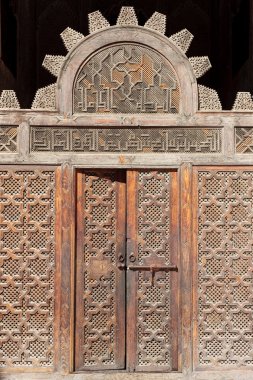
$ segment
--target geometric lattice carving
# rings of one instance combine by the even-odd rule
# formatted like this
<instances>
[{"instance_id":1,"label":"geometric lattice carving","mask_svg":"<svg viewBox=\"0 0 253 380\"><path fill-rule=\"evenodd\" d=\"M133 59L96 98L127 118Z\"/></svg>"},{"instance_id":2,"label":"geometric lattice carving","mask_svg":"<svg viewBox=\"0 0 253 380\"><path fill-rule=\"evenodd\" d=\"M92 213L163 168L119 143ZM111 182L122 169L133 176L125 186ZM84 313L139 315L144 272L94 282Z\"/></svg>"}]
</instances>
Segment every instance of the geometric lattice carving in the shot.
<instances>
[{"instance_id":1,"label":"geometric lattice carving","mask_svg":"<svg viewBox=\"0 0 253 380\"><path fill-rule=\"evenodd\" d=\"M92 33L97 31L103 29L110 27L110 25L109 23L104 17L101 13L100 11L94 11L96 12L89 13L88 17L89 21L89 33Z\"/></svg>"},{"instance_id":2,"label":"geometric lattice carving","mask_svg":"<svg viewBox=\"0 0 253 380\"><path fill-rule=\"evenodd\" d=\"M235 102L233 106L233 111L252 111L253 109L253 100L251 95L250 92L238 92L236 98Z\"/></svg>"},{"instance_id":3,"label":"geometric lattice carving","mask_svg":"<svg viewBox=\"0 0 253 380\"><path fill-rule=\"evenodd\" d=\"M253 152L253 129L251 128L235 128L235 139L236 147L235 145L236 153L248 153L252 154Z\"/></svg>"},{"instance_id":4,"label":"geometric lattice carving","mask_svg":"<svg viewBox=\"0 0 253 380\"><path fill-rule=\"evenodd\" d=\"M65 48L66 46L67 51L69 51L81 41L84 37L84 35L76 31L71 28L67 27L60 35L63 41Z\"/></svg>"},{"instance_id":5,"label":"geometric lattice carving","mask_svg":"<svg viewBox=\"0 0 253 380\"><path fill-rule=\"evenodd\" d=\"M187 29L184 29L179 32L173 35L169 38L170 41L179 48L182 52L186 53L188 50L194 37Z\"/></svg>"},{"instance_id":6,"label":"geometric lattice carving","mask_svg":"<svg viewBox=\"0 0 253 380\"><path fill-rule=\"evenodd\" d=\"M20 107L15 91L11 90L3 90L0 97L0 109L6 109L4 108L11 109L20 109Z\"/></svg>"},{"instance_id":7,"label":"geometric lattice carving","mask_svg":"<svg viewBox=\"0 0 253 380\"><path fill-rule=\"evenodd\" d=\"M78 275L80 279L80 298L83 303L83 307L79 305L78 312L82 314L79 327L81 332L81 337L77 337L79 350L79 362L81 368L99 369L100 368L117 368L117 364L118 336L119 332L117 327L118 319L117 305L119 288L118 287L119 279L122 274L117 267L116 259L121 237L117 229L118 221L117 190L118 192L117 173L92 173L87 172L82 178L81 191L82 189L83 220L79 230L81 235L79 239L80 249L80 263L81 267L78 268ZM121 299L119 303L123 304L125 300Z\"/></svg>"},{"instance_id":8,"label":"geometric lattice carving","mask_svg":"<svg viewBox=\"0 0 253 380\"><path fill-rule=\"evenodd\" d=\"M199 110L202 111L218 111L222 110L222 106L218 95L216 91L207 87L202 85L198 85L199 99Z\"/></svg>"},{"instance_id":9,"label":"geometric lattice carving","mask_svg":"<svg viewBox=\"0 0 253 380\"><path fill-rule=\"evenodd\" d=\"M17 152L17 139L18 131L17 127L11 126L0 126L0 152Z\"/></svg>"},{"instance_id":10,"label":"geometric lattice carving","mask_svg":"<svg viewBox=\"0 0 253 380\"><path fill-rule=\"evenodd\" d=\"M120 26L138 25L138 20L136 16L135 11L133 7L125 6L123 7L122 7L119 15L117 21L117 25Z\"/></svg>"},{"instance_id":11,"label":"geometric lattice carving","mask_svg":"<svg viewBox=\"0 0 253 380\"><path fill-rule=\"evenodd\" d=\"M201 77L212 67L208 57L206 56L202 57L193 57L189 58L189 60L192 66L196 78L200 78Z\"/></svg>"},{"instance_id":12,"label":"geometric lattice carving","mask_svg":"<svg viewBox=\"0 0 253 380\"><path fill-rule=\"evenodd\" d=\"M121 45L111 46L98 52L87 62L82 67L77 77L74 87L74 112L119 113L178 113L179 109L179 85L174 70L168 61L154 51L141 45L129 44L123 44Z\"/></svg>"},{"instance_id":13,"label":"geometric lattice carving","mask_svg":"<svg viewBox=\"0 0 253 380\"><path fill-rule=\"evenodd\" d=\"M56 55L46 55L42 64L43 67L47 69L50 73L56 77L58 77L59 74L63 63L65 59L65 57L64 56Z\"/></svg>"},{"instance_id":14,"label":"geometric lattice carving","mask_svg":"<svg viewBox=\"0 0 253 380\"><path fill-rule=\"evenodd\" d=\"M31 109L38 109L55 110L56 108L56 84L52 84L50 85L45 87L38 90L37 90Z\"/></svg>"},{"instance_id":15,"label":"geometric lattice carving","mask_svg":"<svg viewBox=\"0 0 253 380\"><path fill-rule=\"evenodd\" d=\"M58 152L87 152L94 153L98 152L133 153L218 153L222 152L222 140L221 129L216 128L212 129L204 128L173 128L161 129L157 128L133 129L91 129L81 128L77 129L72 127L68 128L40 127L32 127L31 132L31 150L37 152L49 151Z\"/></svg>"},{"instance_id":16,"label":"geometric lattice carving","mask_svg":"<svg viewBox=\"0 0 253 380\"><path fill-rule=\"evenodd\" d=\"M199 364L202 366L223 367L227 366L242 367L253 365L253 342L252 338L253 330L252 322L253 316L253 285L252 281L253 261L252 244L253 246L252 225L253 203L252 199L253 185L253 171L236 169L232 171L216 170L207 170L199 172L199 195L198 266L199 270L198 281L198 310L199 332L198 336Z\"/></svg>"},{"instance_id":17,"label":"geometric lattice carving","mask_svg":"<svg viewBox=\"0 0 253 380\"><path fill-rule=\"evenodd\" d=\"M166 17L165 15L158 12L155 12L149 19L145 24L144 27L150 29L154 30L163 34L165 34L166 30Z\"/></svg>"},{"instance_id":18,"label":"geometric lattice carving","mask_svg":"<svg viewBox=\"0 0 253 380\"><path fill-rule=\"evenodd\" d=\"M0 264L1 281L0 286L0 367L44 367L53 366L54 362L54 259L55 255L54 224L55 217L54 206L55 183L54 171L39 169L3 169L0 174L0 253L1 257Z\"/></svg>"},{"instance_id":19,"label":"geometric lattice carving","mask_svg":"<svg viewBox=\"0 0 253 380\"><path fill-rule=\"evenodd\" d=\"M168 371L171 370L171 347L170 310L170 273L163 271L156 272L153 276L151 272L139 271L137 285L138 289L137 298L138 296L137 323L137 362L140 367L150 367L158 369L166 367ZM137 185L138 199L137 209L138 233L138 247L136 264L142 266L156 264L158 261L163 266L171 264L170 253L170 173L166 172L140 172L138 175Z\"/></svg>"}]
</instances>

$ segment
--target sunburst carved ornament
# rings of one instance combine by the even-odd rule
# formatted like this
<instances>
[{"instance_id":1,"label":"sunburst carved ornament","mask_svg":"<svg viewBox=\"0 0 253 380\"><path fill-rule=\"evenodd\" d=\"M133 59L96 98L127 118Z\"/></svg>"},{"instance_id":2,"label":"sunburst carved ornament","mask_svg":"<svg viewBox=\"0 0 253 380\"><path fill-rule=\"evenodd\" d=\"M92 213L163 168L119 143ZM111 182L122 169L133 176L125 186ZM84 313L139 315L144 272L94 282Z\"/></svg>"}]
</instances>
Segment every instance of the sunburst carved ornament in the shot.
<instances>
[{"instance_id":1,"label":"sunburst carved ornament","mask_svg":"<svg viewBox=\"0 0 253 380\"><path fill-rule=\"evenodd\" d=\"M57 110L57 90L60 86L59 82L62 71L65 70L66 63L71 57L79 46L90 41L89 39L97 33L105 32L111 29L115 34L115 43L117 43L117 37L120 29L129 28L126 30L136 31L136 35L140 30L152 32L155 35L165 36L166 30L166 16L156 11L146 22L143 27L139 25L134 7L121 7L116 26L111 26L99 10L88 14L89 28L89 35L86 36L68 27L60 34L65 47L68 52L67 56L53 55L46 55L42 65L46 69L54 76L58 79L58 84L54 83L43 88L38 89L32 104L32 110ZM186 28L169 37L165 37L169 46L173 46L176 52L182 55L182 59L187 59L192 71L196 84L198 78L202 77L212 66L207 56L185 57L193 39L193 36ZM218 111L222 110L221 102L217 93L215 90L202 85L198 85L197 90L197 110L204 111ZM233 111L242 110L253 110L251 94L238 93L233 109ZM14 92L9 92L3 91L0 100L0 108L10 108L15 109L20 108L17 98ZM166 106L164 108L169 110L172 108ZM172 98L176 96L172 94Z\"/></svg>"}]
</instances>

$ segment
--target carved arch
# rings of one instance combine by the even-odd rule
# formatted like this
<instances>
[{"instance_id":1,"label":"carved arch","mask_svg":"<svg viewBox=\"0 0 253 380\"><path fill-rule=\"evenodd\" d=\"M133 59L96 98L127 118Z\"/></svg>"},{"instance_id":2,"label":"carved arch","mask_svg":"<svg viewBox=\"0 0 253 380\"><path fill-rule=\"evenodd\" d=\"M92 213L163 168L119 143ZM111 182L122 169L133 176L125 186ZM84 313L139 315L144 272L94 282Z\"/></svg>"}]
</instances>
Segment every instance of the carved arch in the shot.
<instances>
[{"instance_id":1,"label":"carved arch","mask_svg":"<svg viewBox=\"0 0 253 380\"><path fill-rule=\"evenodd\" d=\"M50 73L58 78L57 82L38 90L32 105L32 110L44 110L57 111L66 115L72 115L76 113L165 113L169 114L177 113L184 116L190 116L199 110L204 111L218 111L222 109L218 95L215 90L197 84L197 79L206 73L211 67L208 57L193 57L187 58L186 53L194 36L185 28L169 38L165 36L166 16L155 12L142 28L139 24L133 7L122 7L117 20L117 25L112 27L99 11L88 14L90 35L86 37L70 28L65 29L61 34L65 46L69 53L66 57L62 56L46 55L43 65ZM9 102L1 95L0 100L0 108ZM111 62L111 66L104 62L107 58ZM73 91L73 84L78 83L75 91ZM118 53L120 49L121 58Z\"/></svg>"},{"instance_id":2,"label":"carved arch","mask_svg":"<svg viewBox=\"0 0 253 380\"><path fill-rule=\"evenodd\" d=\"M150 53L151 59L159 61L167 70L172 81L170 89L174 98L175 113L190 115L196 112L198 108L197 82L191 64L185 55L171 42L164 36L156 32L139 27L119 27L115 26L108 29L99 31L86 38L84 42L81 41L75 49L70 52L61 69L57 83L57 107L60 112L70 114L75 113L78 107L72 108L74 93L73 86L80 77L83 67L91 61L93 56L100 55L107 45L107 52L111 52L115 51L115 47L135 47L141 53ZM122 113L127 113L123 107ZM132 113L130 108L128 113ZM164 98L162 102L166 103ZM135 113L139 113L137 109Z\"/></svg>"}]
</instances>

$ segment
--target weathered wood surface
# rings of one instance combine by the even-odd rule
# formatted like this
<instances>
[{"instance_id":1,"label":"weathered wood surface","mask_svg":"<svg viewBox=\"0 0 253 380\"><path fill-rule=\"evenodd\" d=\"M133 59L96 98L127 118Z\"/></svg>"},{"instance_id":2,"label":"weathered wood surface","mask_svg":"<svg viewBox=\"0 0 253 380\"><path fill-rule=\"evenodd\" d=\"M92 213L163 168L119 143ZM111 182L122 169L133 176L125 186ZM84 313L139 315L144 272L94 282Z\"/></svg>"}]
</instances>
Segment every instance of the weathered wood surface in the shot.
<instances>
[{"instance_id":1,"label":"weathered wood surface","mask_svg":"<svg viewBox=\"0 0 253 380\"><path fill-rule=\"evenodd\" d=\"M87 370L96 370L125 369L125 268L124 264L125 256L125 198L126 194L125 181L125 172L111 171L86 171L77 173L77 206L76 223L77 227L76 236L77 251L76 270L75 352L75 367L76 371Z\"/></svg>"},{"instance_id":2,"label":"weathered wood surface","mask_svg":"<svg viewBox=\"0 0 253 380\"><path fill-rule=\"evenodd\" d=\"M102 372L92 373L72 374L68 375L50 374L16 374L7 374L1 373L0 376L1 380L146 380L144 379L151 380L243 380L252 380L252 371L225 371L221 373L216 371L212 372L198 372L191 374L186 375L173 373L167 374L159 374L151 373L153 374L143 373L145 374L137 373L119 373L115 372L107 373L100 373Z\"/></svg>"}]
</instances>

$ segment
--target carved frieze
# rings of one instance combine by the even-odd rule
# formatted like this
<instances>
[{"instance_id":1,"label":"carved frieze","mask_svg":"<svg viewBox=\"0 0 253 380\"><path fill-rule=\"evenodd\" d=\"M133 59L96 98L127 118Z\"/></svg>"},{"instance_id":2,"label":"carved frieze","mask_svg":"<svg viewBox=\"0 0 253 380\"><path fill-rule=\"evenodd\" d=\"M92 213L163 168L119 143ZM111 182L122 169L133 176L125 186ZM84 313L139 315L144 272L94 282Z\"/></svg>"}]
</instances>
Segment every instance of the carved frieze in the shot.
<instances>
[{"instance_id":1,"label":"carved frieze","mask_svg":"<svg viewBox=\"0 0 253 380\"><path fill-rule=\"evenodd\" d=\"M64 127L60 128L50 127L32 127L31 132L31 151L36 152L87 152L94 153L98 152L117 153L216 153L221 153L222 149L222 133L220 128L172 128L162 129L158 128L126 129L95 129Z\"/></svg>"}]
</instances>

